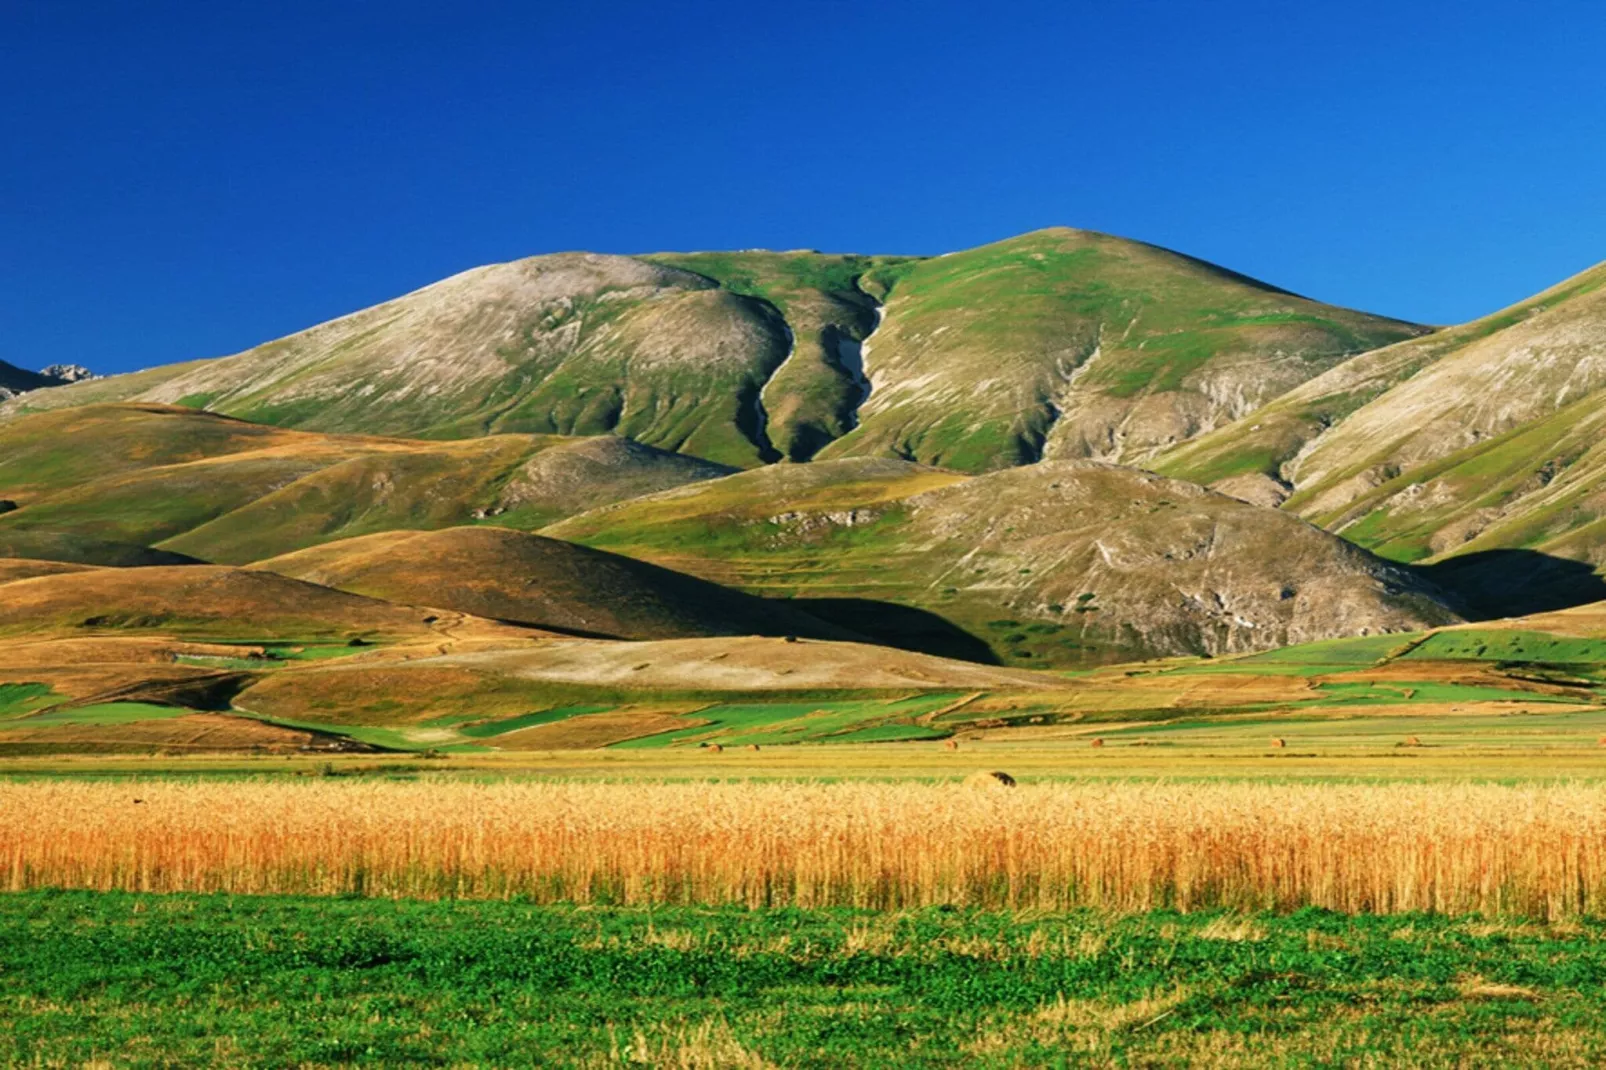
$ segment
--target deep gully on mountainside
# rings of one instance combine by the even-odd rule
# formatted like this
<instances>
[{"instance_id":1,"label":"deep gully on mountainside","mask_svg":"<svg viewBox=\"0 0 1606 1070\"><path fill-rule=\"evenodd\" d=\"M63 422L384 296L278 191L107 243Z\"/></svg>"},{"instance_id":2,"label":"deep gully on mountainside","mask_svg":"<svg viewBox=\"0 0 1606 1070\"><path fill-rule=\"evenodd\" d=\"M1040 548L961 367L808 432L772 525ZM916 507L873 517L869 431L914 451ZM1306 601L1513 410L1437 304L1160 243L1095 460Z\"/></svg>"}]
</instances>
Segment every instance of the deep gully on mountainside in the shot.
<instances>
[{"instance_id":1,"label":"deep gully on mountainside","mask_svg":"<svg viewBox=\"0 0 1606 1070\"><path fill-rule=\"evenodd\" d=\"M835 332L836 346L821 345L829 358L833 357L837 370L846 376L856 395L843 419L843 436L857 428L859 411L871 395L872 384L864 367L871 341L884 322L886 305L863 290L854 280L859 292L874 304L875 323L862 339L853 339L838 324L826 323L821 330ZM750 439L768 464L785 458L768 436L769 416L763 395L797 352L797 339L795 330L778 308L771 304L782 321L788 340L788 350L782 360L773 368L753 398L754 432Z\"/></svg>"}]
</instances>

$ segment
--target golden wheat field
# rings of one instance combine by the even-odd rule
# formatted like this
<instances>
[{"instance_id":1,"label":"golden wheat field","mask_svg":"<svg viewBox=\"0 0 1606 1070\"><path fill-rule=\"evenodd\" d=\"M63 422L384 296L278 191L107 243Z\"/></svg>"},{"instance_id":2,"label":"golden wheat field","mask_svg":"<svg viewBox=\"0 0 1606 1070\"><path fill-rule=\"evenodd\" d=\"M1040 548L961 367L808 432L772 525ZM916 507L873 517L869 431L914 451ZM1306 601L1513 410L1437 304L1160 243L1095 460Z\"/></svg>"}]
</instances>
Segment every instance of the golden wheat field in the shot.
<instances>
[{"instance_id":1,"label":"golden wheat field","mask_svg":"<svg viewBox=\"0 0 1606 1070\"><path fill-rule=\"evenodd\" d=\"M1011 789L924 783L373 782L323 780L307 782L15 782L0 785L0 887L517 898L541 902L903 908L935 904L1054 909L1084 906L1108 910L1323 907L1350 912L1436 911L1560 917L1606 909L1606 792L1596 786L1045 783Z\"/></svg>"}]
</instances>

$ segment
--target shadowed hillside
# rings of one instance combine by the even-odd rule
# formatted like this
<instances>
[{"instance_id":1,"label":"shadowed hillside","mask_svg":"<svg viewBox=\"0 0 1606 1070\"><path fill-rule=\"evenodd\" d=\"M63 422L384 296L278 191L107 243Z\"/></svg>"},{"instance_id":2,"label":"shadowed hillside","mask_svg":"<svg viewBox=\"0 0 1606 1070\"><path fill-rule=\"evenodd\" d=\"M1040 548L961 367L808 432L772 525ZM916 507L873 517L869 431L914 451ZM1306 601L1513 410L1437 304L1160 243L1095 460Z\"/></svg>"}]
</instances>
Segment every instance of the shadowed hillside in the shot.
<instances>
[{"instance_id":1,"label":"shadowed hillside","mask_svg":"<svg viewBox=\"0 0 1606 1070\"><path fill-rule=\"evenodd\" d=\"M724 635L798 635L846 639L850 634L823 624L788 605L772 603L640 561L552 539L494 527L427 532L395 532L344 540L261 562L253 568L397 603L449 608L477 616L608 638L655 639Z\"/></svg>"}]
</instances>

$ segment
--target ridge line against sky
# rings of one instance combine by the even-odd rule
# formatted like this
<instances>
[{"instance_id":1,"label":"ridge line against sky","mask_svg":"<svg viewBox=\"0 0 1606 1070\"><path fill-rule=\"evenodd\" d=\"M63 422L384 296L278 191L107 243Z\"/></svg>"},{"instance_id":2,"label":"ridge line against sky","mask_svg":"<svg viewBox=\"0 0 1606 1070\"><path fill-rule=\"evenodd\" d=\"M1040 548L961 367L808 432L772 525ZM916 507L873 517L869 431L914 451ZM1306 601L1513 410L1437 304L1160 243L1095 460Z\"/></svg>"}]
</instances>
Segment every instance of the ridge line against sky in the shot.
<instances>
[{"instance_id":1,"label":"ridge line against sky","mask_svg":"<svg viewBox=\"0 0 1606 1070\"><path fill-rule=\"evenodd\" d=\"M86 0L72 5L0 3L0 134L13 156L0 171L0 358L28 367L76 361L106 373L233 352L365 307L476 265L567 249L617 253L765 247L934 255L1057 224L1099 230L1174 249L1322 301L1421 322L1459 323L1518 301L1606 258L1600 175L1606 174L1606 115L1595 82L1606 26L1597 6L1571 0L1454 4L1181 2L963 4L651 5L632 1L599 7L476 3L121 3Z\"/></svg>"}]
</instances>

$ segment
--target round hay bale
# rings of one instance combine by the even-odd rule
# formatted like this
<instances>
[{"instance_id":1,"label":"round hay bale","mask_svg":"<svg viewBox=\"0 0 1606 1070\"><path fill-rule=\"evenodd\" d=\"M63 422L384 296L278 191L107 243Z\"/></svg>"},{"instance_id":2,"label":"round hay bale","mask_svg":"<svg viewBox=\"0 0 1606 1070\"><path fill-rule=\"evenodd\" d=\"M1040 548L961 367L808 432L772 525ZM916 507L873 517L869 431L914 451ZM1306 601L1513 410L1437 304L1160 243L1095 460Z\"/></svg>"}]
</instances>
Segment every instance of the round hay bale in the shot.
<instances>
[{"instance_id":1,"label":"round hay bale","mask_svg":"<svg viewBox=\"0 0 1606 1070\"><path fill-rule=\"evenodd\" d=\"M1419 738L1415 736L1407 736L1404 741L1404 746L1411 747L1416 747L1421 746L1421 742Z\"/></svg>"},{"instance_id":2,"label":"round hay bale","mask_svg":"<svg viewBox=\"0 0 1606 1070\"><path fill-rule=\"evenodd\" d=\"M1103 737L1095 737L1090 742L1090 746L1096 748L1102 748L1105 744Z\"/></svg>"},{"instance_id":3,"label":"round hay bale","mask_svg":"<svg viewBox=\"0 0 1606 1070\"><path fill-rule=\"evenodd\" d=\"M1016 786L1016 780L1010 775L1001 771L979 771L966 777L963 783L963 787L992 789L1001 788L1012 788Z\"/></svg>"},{"instance_id":4,"label":"round hay bale","mask_svg":"<svg viewBox=\"0 0 1606 1070\"><path fill-rule=\"evenodd\" d=\"M760 750L760 745L756 744L747 744L747 749L755 752Z\"/></svg>"},{"instance_id":5,"label":"round hay bale","mask_svg":"<svg viewBox=\"0 0 1606 1070\"><path fill-rule=\"evenodd\" d=\"M1275 737L1271 739L1270 744L1273 748L1286 748L1286 741L1280 737Z\"/></svg>"},{"instance_id":6,"label":"round hay bale","mask_svg":"<svg viewBox=\"0 0 1606 1070\"><path fill-rule=\"evenodd\" d=\"M959 749L959 745L958 740L951 738L944 740L943 745L945 749L953 751ZM1606 739L1602 741L1606 744Z\"/></svg>"},{"instance_id":7,"label":"round hay bale","mask_svg":"<svg viewBox=\"0 0 1606 1070\"><path fill-rule=\"evenodd\" d=\"M708 744L707 749L714 753L720 753L723 751L723 747L718 744Z\"/></svg>"}]
</instances>

